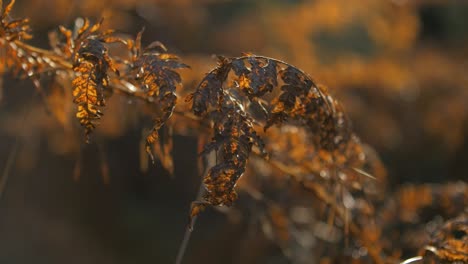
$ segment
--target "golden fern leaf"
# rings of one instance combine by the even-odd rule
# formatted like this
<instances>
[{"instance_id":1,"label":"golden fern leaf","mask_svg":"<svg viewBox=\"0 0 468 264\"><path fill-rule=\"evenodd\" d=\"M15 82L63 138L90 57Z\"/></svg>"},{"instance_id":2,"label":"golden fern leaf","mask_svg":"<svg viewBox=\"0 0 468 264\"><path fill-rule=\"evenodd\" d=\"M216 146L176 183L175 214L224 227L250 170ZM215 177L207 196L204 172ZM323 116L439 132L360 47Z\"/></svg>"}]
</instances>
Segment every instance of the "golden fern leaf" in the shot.
<instances>
[{"instance_id":1,"label":"golden fern leaf","mask_svg":"<svg viewBox=\"0 0 468 264\"><path fill-rule=\"evenodd\" d=\"M94 39L88 39L86 43L79 49L77 62L73 68L76 75L73 81L72 80L74 103L78 105L76 116L79 120L81 125L85 128L86 139L89 140L90 133L94 130L96 123L103 114L99 108L105 105L104 94L104 89L108 86L109 80L107 73L108 67L109 69L110 60L107 54L107 50L101 41Z\"/></svg>"}]
</instances>

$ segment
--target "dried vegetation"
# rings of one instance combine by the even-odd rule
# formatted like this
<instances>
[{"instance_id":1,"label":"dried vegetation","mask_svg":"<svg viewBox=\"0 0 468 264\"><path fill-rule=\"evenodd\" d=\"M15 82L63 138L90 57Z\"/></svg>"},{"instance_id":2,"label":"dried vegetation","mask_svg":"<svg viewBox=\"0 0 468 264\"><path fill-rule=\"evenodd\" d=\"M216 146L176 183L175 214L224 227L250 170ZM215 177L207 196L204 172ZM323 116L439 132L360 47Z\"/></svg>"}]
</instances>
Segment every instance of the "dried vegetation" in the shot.
<instances>
[{"instance_id":1,"label":"dried vegetation","mask_svg":"<svg viewBox=\"0 0 468 264\"><path fill-rule=\"evenodd\" d=\"M143 29L133 38L102 28L102 20L94 24L90 19L77 19L71 28L61 26L49 35L50 49L42 49L27 43L32 37L28 19L15 19L11 15L15 0L1 5L0 44L2 62L0 71L21 79L31 80L49 112L64 129L59 136L52 125L48 124L50 137L58 137L57 142L74 132L73 123L80 123L88 143L108 114L107 102L116 96L132 100L133 104L120 105L121 113L109 113L111 125L102 130L103 135L113 125L117 131L131 122L118 117L124 113L132 113L145 120L153 120L148 129L143 129L142 152L147 152L152 159L154 154L166 170L173 171L175 165L172 158L173 134L193 135L199 139L201 159L210 160L202 178L202 194L192 205L190 215L191 220L208 207L236 207L258 223L264 235L280 248L285 256L295 263L346 263L399 263L403 256L418 255L414 260L426 263L468 263L468 222L466 214L468 202L468 188L464 182L388 187L387 173L376 152L356 135L344 106L325 88L300 69L282 60L246 53L238 57L218 57L216 66L199 81L200 76L191 76L205 70L183 62L158 41L142 47ZM374 2L374 8L388 12L397 12L404 22L369 16L357 7L341 15L331 2L319 1L313 4L299 4L298 10L318 10L318 16L307 16L300 11L281 15L270 14L271 23L279 25L276 32L292 54L292 60L309 69L317 69L317 74L337 87L378 85L384 87L380 101L384 104L394 99L395 93L412 92L405 70L398 67L399 54L412 45L417 25L409 10L391 11ZM320 67L310 43L300 38L304 34L319 34L320 29L341 30L355 15L368 22L370 37L390 51L379 58L367 60L344 57L326 67ZM403 124L380 108L374 113L364 101L355 102L345 97L345 102L351 102L351 114L358 117L369 114L370 126L377 128L383 121L392 132L405 130L394 128ZM428 107L422 107L423 116L428 117L421 125L431 128L432 133L455 145L462 139L460 133L451 134L440 123L440 112ZM396 142L398 135L383 133L384 142L377 141L381 134L366 130L367 137L378 145ZM434 76L427 72L415 72L425 78L421 85L432 80L458 82L444 75ZM427 207L447 221L442 224L424 216L423 212ZM445 58L434 55L425 61L450 65ZM382 32L396 26L396 35L390 41ZM411 65L428 56L422 51L415 54ZM298 31L291 31L285 20L297 24ZM365 89L360 92L371 98L375 90ZM62 152L77 152L75 144ZM341 19L328 19L325 14L334 14ZM193 67L190 73L184 73L189 65ZM144 154L141 168L146 168ZM316 25L313 29L300 25ZM72 114L78 121L70 121ZM310 58L305 62L299 61L305 57ZM386 74L368 73L381 71ZM429 222L433 228L427 231Z\"/></svg>"}]
</instances>

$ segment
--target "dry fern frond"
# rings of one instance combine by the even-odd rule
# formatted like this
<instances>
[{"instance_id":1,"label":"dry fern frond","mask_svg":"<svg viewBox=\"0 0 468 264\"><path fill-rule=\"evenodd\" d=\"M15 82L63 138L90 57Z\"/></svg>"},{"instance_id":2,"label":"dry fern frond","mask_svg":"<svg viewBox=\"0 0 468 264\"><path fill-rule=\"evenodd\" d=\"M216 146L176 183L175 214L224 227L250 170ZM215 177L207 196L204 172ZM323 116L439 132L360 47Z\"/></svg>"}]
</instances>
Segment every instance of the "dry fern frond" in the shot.
<instances>
[{"instance_id":1,"label":"dry fern frond","mask_svg":"<svg viewBox=\"0 0 468 264\"><path fill-rule=\"evenodd\" d=\"M11 19L9 15L15 2L16 1L12 0L1 13L0 28L0 48L4 49L4 60L5 66L17 76L21 73L23 73L22 77L30 77L34 74L41 71L41 69L45 64L42 59L42 57L38 54L24 50L21 46L21 40L26 40L31 38L29 23L29 19Z\"/></svg>"},{"instance_id":2,"label":"dry fern frond","mask_svg":"<svg viewBox=\"0 0 468 264\"><path fill-rule=\"evenodd\" d=\"M89 135L94 129L97 121L102 116L102 112L97 108L105 106L104 93L104 89L107 88L109 82L107 73L108 63L104 57L107 56L107 52L102 43L97 40L89 40L87 45L85 45L80 49L79 54L78 62L73 69L75 71L76 75L72 83L74 100L78 107L76 115L80 122L85 128L85 134L88 140Z\"/></svg>"},{"instance_id":3,"label":"dry fern frond","mask_svg":"<svg viewBox=\"0 0 468 264\"><path fill-rule=\"evenodd\" d=\"M67 38L68 49L72 52L73 70L75 73L75 77L72 82L73 86L73 92L74 102L78 105L76 116L79 120L81 125L85 128L85 135L88 142L90 133L94 130L96 123L103 114L99 108L105 106L104 90L109 86L109 81L108 70L112 69L117 75L118 73L114 67L105 44L112 31L103 33L99 32L102 21L93 25L90 24L89 20L85 19L81 27L75 29L76 35L72 40L70 32L62 28L62 31Z\"/></svg>"},{"instance_id":4,"label":"dry fern frond","mask_svg":"<svg viewBox=\"0 0 468 264\"><path fill-rule=\"evenodd\" d=\"M154 158L150 147L158 141L158 131L172 115L177 100L176 87L181 84L181 77L175 70L189 67L185 64L175 55L167 52L166 48L159 42L150 43L146 48L142 48L141 41L143 30L137 36L135 41L129 41L128 46L132 56L132 60L128 63L129 69L128 77L134 80L128 79L128 81L133 82L142 90L147 102L151 103L154 109L153 126L149 134L146 139L146 150L154 162Z\"/></svg>"},{"instance_id":5,"label":"dry fern frond","mask_svg":"<svg viewBox=\"0 0 468 264\"><path fill-rule=\"evenodd\" d=\"M17 19L13 20L8 17L15 3L15 0L11 0L2 11L0 4L0 39L5 39L1 42L6 41L8 42L16 40L24 40L29 39L33 36L30 35L29 19Z\"/></svg>"},{"instance_id":6,"label":"dry fern frond","mask_svg":"<svg viewBox=\"0 0 468 264\"><path fill-rule=\"evenodd\" d=\"M76 116L85 130L86 139L89 140L89 135L95 128L102 115L102 109L105 105L106 94L110 94L115 90L121 91L130 96L139 98L150 104L153 109L154 125L146 141L147 152L152 156L150 146L156 142L158 137L158 131L170 117L176 104L176 87L181 84L181 79L176 70L189 67L185 64L181 63L178 57L168 52L163 45L158 42L154 42L143 49L141 43L142 31L138 34L136 40L122 38L117 36L113 30L101 30L102 20L97 23L92 23L86 18L77 18L73 30L60 25L58 33L49 33L49 41L52 48L50 51L30 46L22 41L31 38L27 19L11 20L9 14L15 2L11 1L5 8L1 14L0 35L0 48L5 48L4 56L6 68L18 77L30 78L38 90L42 93L39 78L45 74L52 76L62 75L72 79L74 102L77 106ZM108 44L118 42L124 45L130 51L129 58L121 58L108 53ZM128 84L136 89L130 91L124 89ZM121 77L117 68L122 70L126 73Z\"/></svg>"},{"instance_id":7,"label":"dry fern frond","mask_svg":"<svg viewBox=\"0 0 468 264\"><path fill-rule=\"evenodd\" d=\"M365 152L358 138L353 134L350 123L345 115L342 107L323 87L319 87L309 76L292 65L270 58L247 54L241 57L227 58L220 57L217 67L206 75L195 91L188 99L192 101L192 110L194 114L212 121L214 125L213 142L205 148L209 150L220 150L221 161L204 176L206 191L203 201L194 203L191 215L196 215L202 204L217 205L231 205L236 196L234 190L237 181L244 171L254 144L258 147L256 153L265 156L263 138L257 134L262 131L268 135L268 128L274 125L281 126L289 125L293 127L305 129L307 136L306 143L311 151L301 158L305 163L300 165L304 174L296 176L298 181L305 181L309 173L322 180L325 185L343 184L348 188L360 188L360 180L367 165ZM280 154L271 153L272 162L282 161ZM232 149L224 146L225 142L241 142ZM246 139L240 140L241 135ZM265 142L267 146L272 142Z\"/></svg>"},{"instance_id":8,"label":"dry fern frond","mask_svg":"<svg viewBox=\"0 0 468 264\"><path fill-rule=\"evenodd\" d=\"M22 42L32 38L31 32L28 19L11 19L9 15L16 1L12 0L1 13L0 28L0 46L3 66L16 77L23 78L27 78L31 79L36 89L45 102L45 96L41 87L40 76L42 74L60 70L69 66L67 62L62 61L62 59L51 52L28 45Z\"/></svg>"},{"instance_id":9,"label":"dry fern frond","mask_svg":"<svg viewBox=\"0 0 468 264\"><path fill-rule=\"evenodd\" d=\"M74 153L80 148L76 142L63 144L65 138L74 137L70 120L79 121L88 140L102 118L105 107L114 127L102 125L101 136L118 135L128 126L149 117L152 121L150 130L144 130L140 146L142 172L147 169L148 156L156 155L165 169L172 173L175 165L172 156L174 135L198 136L198 150L205 159L201 190L197 201L193 202L190 214L192 219L208 206L232 206L238 200L238 210L228 210L232 215L247 210L249 225L262 228L263 234L293 263L398 263L399 259L423 248L419 257L409 260L433 263L466 263L467 228L466 213L437 229L435 224L458 215L466 207L468 194L466 184L424 185L405 186L390 194L382 191L385 184L385 171L377 156L356 136L341 104L323 87L297 67L276 59L249 54L238 57L218 57L218 66L211 70L192 91L196 71L182 83L181 70L189 67L158 42L142 46L143 30L133 39L102 28L102 20L94 24L86 18L78 18L71 27L60 26L57 31L49 34L50 49L41 49L26 43L32 37L28 19L15 19L11 17L14 0L5 4L0 0L0 76L7 72L18 78L31 80L41 94L43 85L53 119L45 121L45 113L40 112L28 131L44 130L28 140L38 142L45 133L55 153ZM420 78L401 67L415 40L417 13L405 11L398 16L400 8L393 4L390 11L378 4L378 15L365 13L363 6L353 5L349 12L342 12L338 7L339 1L316 1L298 6L306 10L330 11L311 17L301 10L289 7L268 18L278 21L276 29L260 26L251 29L251 21L244 16L242 23L231 22L216 39L232 45L235 39L218 37L230 35L229 27L240 33L257 32L264 43L271 42L270 36L277 36L275 30L281 31L280 47L265 47L270 52L291 48L288 53L297 59L307 58L301 65L317 70L316 74L341 87L393 87L393 92L376 89L350 101L350 108L362 115L371 116L367 101L380 105L386 114L370 128L378 127L387 134L381 142L407 140L398 130L412 121L424 123L432 131L447 132L456 146L461 145L465 107L458 91L464 81L455 77L460 72L450 56L428 57L424 52L416 56L420 64L427 66L429 60L439 72L430 71L418 64ZM347 28L347 22L362 25L373 43L379 44L379 57L362 59L352 56L333 58L328 66L323 68L314 53L314 44L327 29L335 29L332 35L361 29ZM108 183L110 168L102 145L98 144L103 180ZM455 83L456 89L443 89L424 99L422 86L445 86ZM303 34L291 31L289 23L282 23L300 11L297 27ZM5 124L10 135L18 134L17 117ZM410 115L399 125L393 123L393 110ZM107 100L114 92L127 97L117 101L119 109L111 111L113 101ZM420 104L428 117L422 120L409 108ZM207 67L207 60L197 55L193 65L200 69ZM178 96L190 94L191 106L178 104ZM408 98L407 107L392 108L400 98ZM440 102L427 111L427 100ZM457 123L457 136L447 123ZM458 96L456 106L445 103ZM428 242L428 229L436 231ZM79 176L80 157L74 173ZM242 38L242 42L253 43L251 38ZM398 14L387 21L388 14ZM405 22L410 22L409 31L404 26ZM447 112L453 122L446 122ZM373 100L382 95L385 101ZM393 178L392 183L398 183L399 178ZM397 25L398 29L390 30L392 25ZM372 129L370 133L381 136Z\"/></svg>"},{"instance_id":10,"label":"dry fern frond","mask_svg":"<svg viewBox=\"0 0 468 264\"><path fill-rule=\"evenodd\" d=\"M231 98L227 97L223 100L221 108L216 111L211 112L210 114L214 121L214 136L212 142L206 145L202 154L206 154L214 150L219 153L219 160L222 160L209 170L203 181L207 190L204 196L204 200L212 205L222 205L231 206L236 199L237 195L234 190L235 184L244 172L249 156L254 145L263 151L264 146L263 142L254 129L251 118L243 111L241 104Z\"/></svg>"}]
</instances>

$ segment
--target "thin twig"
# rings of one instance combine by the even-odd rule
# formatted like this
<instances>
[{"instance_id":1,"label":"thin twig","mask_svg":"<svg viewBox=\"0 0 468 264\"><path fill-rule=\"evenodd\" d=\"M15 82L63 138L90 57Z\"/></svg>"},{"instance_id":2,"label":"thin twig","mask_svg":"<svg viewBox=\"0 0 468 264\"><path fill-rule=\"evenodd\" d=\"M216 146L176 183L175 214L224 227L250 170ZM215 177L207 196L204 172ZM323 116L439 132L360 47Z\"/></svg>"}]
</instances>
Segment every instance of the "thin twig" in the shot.
<instances>
[{"instance_id":1,"label":"thin twig","mask_svg":"<svg viewBox=\"0 0 468 264\"><path fill-rule=\"evenodd\" d=\"M189 223L186 228L183 239L179 248L176 259L175 264L181 264L184 256L187 249L190 238L195 224L198 216L194 216ZM205 188L203 182L203 176L207 171L207 169L211 167L213 164L211 163L216 163L215 158L216 160L216 153L214 156L212 155L207 158L207 163L205 167L205 171L203 173L196 199L196 201L199 201L202 197L205 190Z\"/></svg>"},{"instance_id":2,"label":"thin twig","mask_svg":"<svg viewBox=\"0 0 468 264\"><path fill-rule=\"evenodd\" d=\"M177 253L177 257L175 263L176 264L181 264L188 246L188 244L192 235L193 227L194 226L196 221L197 221L197 216L193 216L190 222L185 229L184 238L183 237L182 242L180 245L179 250ZM203 179L198 190L198 192L196 200L200 200L203 194L204 190Z\"/></svg>"},{"instance_id":3,"label":"thin twig","mask_svg":"<svg viewBox=\"0 0 468 264\"><path fill-rule=\"evenodd\" d=\"M178 251L176 259L175 264L181 264L189 243L193 229L194 224L195 225L198 216L194 216L191 220L191 222L187 226L185 230L184 236ZM204 185L202 181L201 183L198 192L196 200L200 199L204 191Z\"/></svg>"},{"instance_id":4,"label":"thin twig","mask_svg":"<svg viewBox=\"0 0 468 264\"><path fill-rule=\"evenodd\" d=\"M51 51L35 47L27 44L19 40L15 40L13 43L18 47L32 53L36 53L37 54L46 57L50 59L55 63L61 66L64 70L69 70L73 68L73 65L68 61L64 58L58 55Z\"/></svg>"}]
</instances>

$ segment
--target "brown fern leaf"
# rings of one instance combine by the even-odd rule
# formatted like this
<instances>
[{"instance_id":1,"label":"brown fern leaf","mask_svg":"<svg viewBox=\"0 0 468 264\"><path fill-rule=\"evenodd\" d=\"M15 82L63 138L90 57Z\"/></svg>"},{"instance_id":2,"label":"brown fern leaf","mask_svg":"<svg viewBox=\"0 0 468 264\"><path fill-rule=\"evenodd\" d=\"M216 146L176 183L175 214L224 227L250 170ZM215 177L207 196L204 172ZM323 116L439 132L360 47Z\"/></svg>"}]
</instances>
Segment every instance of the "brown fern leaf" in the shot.
<instances>
[{"instance_id":1,"label":"brown fern leaf","mask_svg":"<svg viewBox=\"0 0 468 264\"><path fill-rule=\"evenodd\" d=\"M274 87L278 86L277 77L277 65L276 61L272 60L262 61L253 56L248 56L246 60L250 64L250 68L247 68L243 60L236 59L232 61L232 67L235 73L238 77L238 86L250 99L255 97L259 97L264 95L272 91Z\"/></svg>"},{"instance_id":2,"label":"brown fern leaf","mask_svg":"<svg viewBox=\"0 0 468 264\"><path fill-rule=\"evenodd\" d=\"M31 37L30 32L31 30L28 23L28 19L10 19L9 14L11 11L15 2L16 1L12 0L1 12L0 21L0 48L5 48L5 59L4 61L7 68L14 68L13 71L19 73L23 69L27 70L28 75L32 74L32 68L30 65L34 63L28 63L28 57L32 56L18 46L18 44L14 41L19 40L30 39ZM21 63L27 64L20 68ZM34 60L37 56L31 59L37 62L37 60Z\"/></svg>"},{"instance_id":3,"label":"brown fern leaf","mask_svg":"<svg viewBox=\"0 0 468 264\"><path fill-rule=\"evenodd\" d=\"M231 68L230 65L231 62L230 59L223 57L218 57L218 66L213 70L205 76L193 94L189 96L188 100L192 100L192 109L195 115L200 116L204 116L210 108L216 109L222 104L223 98L223 84L227 77Z\"/></svg>"},{"instance_id":4,"label":"brown fern leaf","mask_svg":"<svg viewBox=\"0 0 468 264\"><path fill-rule=\"evenodd\" d=\"M235 198L234 186L239 178L244 172L253 145L257 145L258 149L263 149L264 142L255 131L265 130L274 125L286 125L305 128L307 132L310 150L307 156L301 157L303 164L293 164L304 167L303 174L314 174L325 181L341 182L349 186L357 186L361 174L356 172L365 170L365 154L359 140L352 132L351 126L341 106L324 88L320 87L307 75L297 68L279 60L248 54L242 57L228 58L220 57L217 67L207 74L195 91L188 99L192 101L192 110L194 114L211 120L214 124L214 141L206 146L207 150L220 149L221 162L210 169L204 179L206 190L203 202L195 202L191 212L199 212L198 204L206 203L212 205L231 205ZM263 113L265 119L261 118L258 112ZM233 146L225 142L236 142ZM266 153L262 150L256 153Z\"/></svg>"},{"instance_id":5,"label":"brown fern leaf","mask_svg":"<svg viewBox=\"0 0 468 264\"><path fill-rule=\"evenodd\" d=\"M143 49L141 47L141 39L143 31L141 31L134 42L130 42L129 47L133 55L133 61L130 66L130 74L136 81L138 85L143 91L148 101L155 107L154 116L154 123L150 133L146 139L146 150L154 162L154 158L150 147L158 141L158 131L172 115L177 100L176 87L181 84L181 77L175 70L189 67L185 64L181 63L179 59L176 55L168 53L164 46L158 42L154 42Z\"/></svg>"},{"instance_id":6,"label":"brown fern leaf","mask_svg":"<svg viewBox=\"0 0 468 264\"><path fill-rule=\"evenodd\" d=\"M297 120L310 129L316 145L327 150L331 151L340 146L340 142L345 142L349 140L350 132L350 127L340 104L330 96L320 87L313 82L305 73L291 66L287 67L279 71L279 75L284 83L281 87L281 93L272 102L273 108L271 112L265 128L269 128L271 125L280 124L289 119Z\"/></svg>"},{"instance_id":7,"label":"brown fern leaf","mask_svg":"<svg viewBox=\"0 0 468 264\"><path fill-rule=\"evenodd\" d=\"M222 205L231 206L237 196L234 188L237 181L241 176L244 173L248 158L254 145L263 150L263 142L257 134L253 127L252 121L244 112L238 102L228 99L223 102L223 106L217 111L210 113L214 122L214 136L212 142L204 147L203 155L214 150L219 153L219 158L220 162L210 169L203 180L207 191L204 196L204 200L212 205Z\"/></svg>"},{"instance_id":8,"label":"brown fern leaf","mask_svg":"<svg viewBox=\"0 0 468 264\"><path fill-rule=\"evenodd\" d=\"M33 79L35 85L39 83L39 75L44 73L67 68L70 68L68 63L64 62L61 57L55 55L54 53L27 45L23 41L31 38L32 37L28 19L11 19L9 15L14 5L15 1L11 1L1 13L0 28L0 48L4 48L4 58L5 66L17 77Z\"/></svg>"},{"instance_id":9,"label":"brown fern leaf","mask_svg":"<svg viewBox=\"0 0 468 264\"><path fill-rule=\"evenodd\" d=\"M101 41L94 39L89 39L80 49L78 52L78 57L75 65L73 69L76 75L72 83L74 100L78 107L76 116L79 120L81 125L85 128L86 139L89 140L90 133L94 130L96 123L102 115L102 113L99 108L105 105L104 94L104 89L108 86L109 80L107 73L109 66L110 60L107 54L107 50Z\"/></svg>"}]
</instances>

